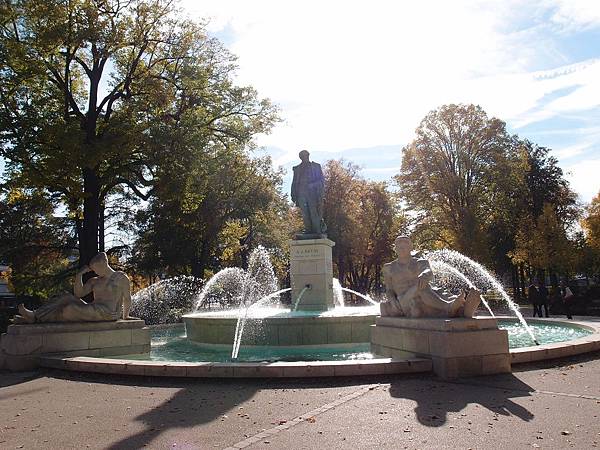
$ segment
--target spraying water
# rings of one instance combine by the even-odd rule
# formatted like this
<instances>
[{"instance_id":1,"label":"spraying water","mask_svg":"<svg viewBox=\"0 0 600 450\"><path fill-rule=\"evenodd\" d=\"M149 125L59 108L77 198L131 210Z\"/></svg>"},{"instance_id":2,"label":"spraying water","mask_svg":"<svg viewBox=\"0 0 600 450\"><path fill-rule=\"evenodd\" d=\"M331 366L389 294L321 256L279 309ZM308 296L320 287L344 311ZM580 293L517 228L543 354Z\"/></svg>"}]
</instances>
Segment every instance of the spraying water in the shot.
<instances>
[{"instance_id":1,"label":"spraying water","mask_svg":"<svg viewBox=\"0 0 600 450\"><path fill-rule=\"evenodd\" d=\"M208 281L200 292L196 301L194 311L198 310L202 307L209 303L212 298L218 296L222 303L225 298L229 304L236 304L240 302L242 292L245 278L245 271L237 267L225 268L218 272Z\"/></svg>"},{"instance_id":2,"label":"spraying water","mask_svg":"<svg viewBox=\"0 0 600 450\"><path fill-rule=\"evenodd\" d=\"M434 274L442 274L451 276L455 277L469 288L472 289L477 289L475 285L463 274L455 268L449 264L443 261L433 260L430 263L432 270ZM495 316L488 303L482 295L480 295L480 299L492 317L496 317Z\"/></svg>"},{"instance_id":3,"label":"spraying water","mask_svg":"<svg viewBox=\"0 0 600 450\"><path fill-rule=\"evenodd\" d=\"M457 251L445 249L431 252L426 257L431 261L440 261L445 262L458 269L463 273L473 274L470 278L481 285L476 284L476 287L480 290L490 287L501 294L503 299L509 307L515 314L533 341L538 345L539 344L531 328L527 323L521 313L517 304L511 300L501 284L480 264Z\"/></svg>"},{"instance_id":4,"label":"spraying water","mask_svg":"<svg viewBox=\"0 0 600 450\"><path fill-rule=\"evenodd\" d=\"M251 304L247 305L244 309L244 314L239 316L236 325L236 329L234 335L234 339L231 356L234 360L238 358L239 350L241 345L243 333L246 321L247 321L250 310L264 306L269 303L270 300L287 291L291 291L291 288L285 288L270 294Z\"/></svg>"},{"instance_id":5,"label":"spraying water","mask_svg":"<svg viewBox=\"0 0 600 450\"><path fill-rule=\"evenodd\" d=\"M347 292L351 293L360 297L366 300L370 303L374 305L379 305L379 303L371 298L369 295L362 294L349 288L341 287L341 290Z\"/></svg>"},{"instance_id":6,"label":"spraying water","mask_svg":"<svg viewBox=\"0 0 600 450\"><path fill-rule=\"evenodd\" d=\"M265 296L253 304L252 307L264 306L267 302L266 301L271 299L281 294L286 292L291 291L291 288L284 288L272 293Z\"/></svg>"},{"instance_id":7,"label":"spraying water","mask_svg":"<svg viewBox=\"0 0 600 450\"><path fill-rule=\"evenodd\" d=\"M298 307L300 301L304 294L310 287L310 285L306 285L301 291L296 300L292 309L292 311L296 311Z\"/></svg>"},{"instance_id":8,"label":"spraying water","mask_svg":"<svg viewBox=\"0 0 600 450\"><path fill-rule=\"evenodd\" d=\"M242 282L241 297L239 304L239 314L237 319L232 352L232 359L236 359L238 355L242 339L244 329L250 307L258 300L262 300L269 299L275 296L275 291L277 291L277 281L270 260L268 253L263 247L259 247L250 253L248 268L243 274L241 278Z\"/></svg>"},{"instance_id":9,"label":"spraying water","mask_svg":"<svg viewBox=\"0 0 600 450\"><path fill-rule=\"evenodd\" d=\"M161 280L138 291L132 297L131 315L142 318L148 324L176 323L181 321L181 316L191 310L194 304L194 300L198 295L203 284L203 280L192 276L180 276Z\"/></svg>"},{"instance_id":10,"label":"spraying water","mask_svg":"<svg viewBox=\"0 0 600 450\"><path fill-rule=\"evenodd\" d=\"M337 307L344 307L345 303L341 285L339 279L335 278L333 278L333 288L334 302Z\"/></svg>"}]
</instances>

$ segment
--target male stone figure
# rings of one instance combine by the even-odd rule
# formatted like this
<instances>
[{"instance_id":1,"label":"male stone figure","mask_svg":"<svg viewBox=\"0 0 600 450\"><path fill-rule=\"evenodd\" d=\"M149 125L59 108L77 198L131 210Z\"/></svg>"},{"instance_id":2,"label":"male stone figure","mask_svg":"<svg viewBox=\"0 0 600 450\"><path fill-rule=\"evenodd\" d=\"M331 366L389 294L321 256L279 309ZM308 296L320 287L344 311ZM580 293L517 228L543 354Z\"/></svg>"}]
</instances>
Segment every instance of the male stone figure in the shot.
<instances>
[{"instance_id":1,"label":"male stone figure","mask_svg":"<svg viewBox=\"0 0 600 450\"><path fill-rule=\"evenodd\" d=\"M413 249L411 240L407 237L400 236L395 239L395 251L398 259L384 265L383 271L386 288L387 301L380 304L381 316L403 316L415 318L424 317L463 317L472 318L474 313L480 302L480 293L475 289L471 289L467 294L463 292L457 296L451 295L439 289L431 287L429 283L433 275L428 260L415 257L410 253Z\"/></svg>"},{"instance_id":2,"label":"male stone figure","mask_svg":"<svg viewBox=\"0 0 600 450\"><path fill-rule=\"evenodd\" d=\"M291 199L301 210L303 219L305 235L321 235L326 232L326 226L322 217L322 212L324 188L324 179L321 167L318 163L309 161L309 152L303 149L299 154L302 163L293 167L293 179L291 189Z\"/></svg>"},{"instance_id":3,"label":"male stone figure","mask_svg":"<svg viewBox=\"0 0 600 450\"><path fill-rule=\"evenodd\" d=\"M25 308L21 303L18 308L20 315L15 316L14 323L63 322L80 322L113 321L120 319L133 319L129 314L131 303L130 284L129 279L124 272L114 270L109 266L106 253L102 252L92 258L89 265L81 268L77 273L74 288L74 294L64 294L55 301L32 311ZM91 270L98 275L82 283L82 276ZM86 303L80 298L92 292L95 300L91 303Z\"/></svg>"}]
</instances>

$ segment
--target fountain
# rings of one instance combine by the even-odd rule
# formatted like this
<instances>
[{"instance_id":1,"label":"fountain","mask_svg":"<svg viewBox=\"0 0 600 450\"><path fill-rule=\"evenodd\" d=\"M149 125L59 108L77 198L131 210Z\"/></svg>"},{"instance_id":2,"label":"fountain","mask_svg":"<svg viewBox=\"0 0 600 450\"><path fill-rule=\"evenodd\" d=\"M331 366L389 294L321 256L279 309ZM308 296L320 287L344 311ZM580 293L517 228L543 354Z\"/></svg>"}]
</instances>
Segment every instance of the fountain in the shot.
<instances>
[{"instance_id":1,"label":"fountain","mask_svg":"<svg viewBox=\"0 0 600 450\"><path fill-rule=\"evenodd\" d=\"M248 269L226 268L214 275L197 296L194 312L183 316L188 340L216 351L226 351L230 349L231 360L238 360L242 346L248 349L256 348L260 352L268 352L267 348L278 348L282 351L301 348L308 350L316 346L333 350L369 342L371 329L379 313L378 302L367 295L341 286L338 279L331 277L332 305L329 309L314 309L315 301L311 301L309 310L302 307L304 296L314 290L313 285L307 283L297 290L289 305L283 305L280 301L280 294L294 290L290 287L279 289L266 250L260 247L251 253ZM426 254L434 273L434 284L456 291L467 288L476 288L482 291L494 286L510 306L510 300L500 284L482 267L457 252L437 251ZM358 296L367 302L367 306L351 307L345 305L344 292ZM203 310L210 304L215 303L215 295L223 295L227 300L220 302L226 305L237 306L229 309ZM320 257L320 252L298 251L303 265L315 265L311 258ZM482 303L493 318L494 313L482 294ZM473 281L457 268L458 263L469 274ZM298 270L298 261L291 265ZM326 255L324 267L328 267ZM532 337L531 328L526 328ZM307 277L301 280L306 283Z\"/></svg>"},{"instance_id":2,"label":"fountain","mask_svg":"<svg viewBox=\"0 0 600 450\"><path fill-rule=\"evenodd\" d=\"M369 341L369 329L378 313L377 302L365 295L340 286L338 281L331 276L327 285L321 282L328 274L318 275L316 280L306 267L311 265L323 255L319 252L307 251L305 247L300 251L301 261L294 266L303 272L300 284L295 277L291 283L299 285L290 305L283 305L279 300L279 295L294 288L278 289L266 250L260 248L253 251L251 255L248 270L235 269L236 278L231 276L232 269L218 273L209 281L201 292L194 312L183 316L188 340L205 345L231 347L231 359L237 359L241 346L270 346L281 347L310 346L329 346L333 348ZM221 284L224 279L230 279L239 289L238 308L209 311L202 311L203 300L211 297L211 289L222 288ZM350 292L366 299L370 305L365 307L344 307L343 291ZM322 298L327 298L326 289L331 289L331 307L319 303L319 295L325 293ZM321 246L330 249L331 245L326 244ZM322 268L332 266L323 263ZM306 241L300 245L306 246Z\"/></svg>"},{"instance_id":3,"label":"fountain","mask_svg":"<svg viewBox=\"0 0 600 450\"><path fill-rule=\"evenodd\" d=\"M292 291L292 287L277 289L265 249L252 258L254 269L228 268L216 274L206 282L188 277L164 280L137 293L133 298L134 311L158 324L178 319L178 313L186 306L195 311L184 316L184 324L157 325L151 328L152 342L149 354L123 356L119 358L77 358L52 355L39 359L41 365L69 370L166 376L211 377L279 377L396 374L434 371L444 377L436 368L436 356L418 351L392 355L372 351L373 327L379 313L378 303L367 295L342 287L338 280L331 278L332 306L329 310L305 309L302 295L313 294L311 302L313 307L315 286L297 285L299 292L284 304L280 299L281 294ZM591 323L566 323L550 320L530 320L534 335L543 345L531 348L534 342L517 319L507 318L480 317L471 321L488 323L507 331L511 364L566 356L600 349L600 330ZM434 273L433 282L454 291L475 286L483 290L492 285L483 281L487 279L470 266L458 268L438 255L429 260ZM358 307L345 306L344 292L363 298L369 305ZM441 329L470 319L425 319L424 322L439 321ZM467 345L460 336L454 336L458 349L482 347L482 340ZM497 370L498 357L494 356L483 366ZM302 251L304 271L314 263L306 262L306 254L316 253ZM411 321L415 319L386 317L385 320ZM442 338L436 345L447 346L448 339ZM407 336L415 345L424 340ZM164 313L173 305L176 312ZM508 370L503 362L501 370Z\"/></svg>"},{"instance_id":4,"label":"fountain","mask_svg":"<svg viewBox=\"0 0 600 450\"><path fill-rule=\"evenodd\" d=\"M454 250L445 249L431 252L426 256L431 261L440 261L454 268L461 273L472 274L471 280L476 280L475 286L481 290L486 290L490 288L499 293L509 308L511 309L533 341L537 346L539 344L530 326L528 325L520 311L518 306L508 295L498 280L487 271L481 264Z\"/></svg>"},{"instance_id":5,"label":"fountain","mask_svg":"<svg viewBox=\"0 0 600 450\"><path fill-rule=\"evenodd\" d=\"M462 331L452 336L456 348L460 347L461 340L474 330L485 337L496 341L493 354L478 353L477 356L486 357L502 371L510 370L507 332L499 330L492 310L483 295L474 294L475 289L483 293L491 289L498 292L517 317L533 342L537 342L535 335L498 281L482 266L459 253L446 250L430 252L426 255L433 272L434 280L449 290L455 289L453 298L460 298L460 290L470 289L470 297L463 297L451 313L428 315L434 309L425 309L414 318L378 317L380 312L379 304L368 295L343 287L333 276L332 249L335 244L324 234L326 227L322 219L323 178L320 165L309 161L308 152L302 151L300 155L302 163L294 168L291 197L302 212L305 231L290 241L290 287L279 290L265 249L257 249L252 253L247 271L237 267L225 269L214 275L206 284L196 299L194 311L183 316L187 341L194 344L199 351L206 350L229 355L227 361L270 359L274 349L295 353L300 358L314 350L354 348L359 345L363 354L370 342L374 350L385 348L374 344L372 332L376 320L379 327L378 334L385 331L383 326L395 322L410 323L409 330L391 334L391 341L401 341L409 335L416 339L424 333L439 334L440 345L444 344L444 333L451 331ZM345 305L344 291L366 300L368 306L350 307ZM478 297L492 317L471 319ZM283 306L278 295L291 290L291 303ZM427 351L409 351L413 356L428 355ZM450 302L441 301L440 309L447 308ZM206 307L214 304L220 305L217 310ZM403 307L396 307L396 313L402 314ZM466 316L456 319L457 312Z\"/></svg>"},{"instance_id":6,"label":"fountain","mask_svg":"<svg viewBox=\"0 0 600 450\"><path fill-rule=\"evenodd\" d=\"M71 360L60 356L44 356L39 360L51 367L150 375L207 376L304 376L418 372L434 370L441 377L449 377L506 372L515 357L509 353L509 334L518 334L515 326L501 327L482 293L492 290L498 292L520 322L527 336L524 342L539 343L534 332L500 284L484 267L461 254L450 249L426 253L427 261L397 251L398 259L384 266L387 299L384 317L380 317L380 304L368 295L344 287L333 276L332 247L336 244L326 237L318 199L323 187L320 165L308 161L308 151L300 153L303 163L293 169L292 198L302 210L305 232L290 241L290 287L279 289L266 249L258 248L251 253L247 270L236 268L223 269L206 282L188 277L164 280L134 295L132 312L154 323L171 322L178 319L182 310L194 307L192 313L182 315L186 333L175 329L176 335L160 337L161 329L157 329L148 364L127 363L145 356L132 356L113 362ZM597 329L584 326L568 326L570 336L580 340ZM367 306L346 306L344 291L367 301ZM297 361L335 359L337 364L318 363L319 370L313 371L310 364L302 365ZM600 339L580 342L581 351L600 349ZM475 309L481 301L492 317L473 317ZM560 334L550 325L547 330L537 327L540 333L553 339ZM530 361L539 358L527 351L519 353L515 360ZM561 350L546 347L538 354L566 356ZM284 305L278 296L291 290L291 303ZM145 351L149 330L144 328L140 341ZM429 285L431 278L445 289L436 289ZM357 360L370 360L372 364L346 364ZM183 361L198 363L179 366L171 361ZM260 361L258 365L246 365L237 361ZM159 348L165 350L165 356L156 356ZM179 354L167 353L173 348L182 350ZM123 333L133 342L133 333ZM467 296L458 292L469 288ZM10 340L2 338L3 347ZM405 236L397 240L410 241Z\"/></svg>"},{"instance_id":7,"label":"fountain","mask_svg":"<svg viewBox=\"0 0 600 450\"><path fill-rule=\"evenodd\" d=\"M324 234L327 228L323 220L323 200L324 180L320 164L310 161L308 152L304 149L299 155L302 163L294 167L291 198L302 213L304 232L290 240L290 286L292 302L288 309L277 304L277 287L266 251L259 249L251 255L248 270L231 269L217 273L203 289L194 312L183 316L188 340L205 345L232 345L231 358L236 361L241 346L299 347L316 346L327 347L369 342L371 338L371 328L379 314L379 305L367 295L343 287L333 276L332 248L336 245ZM233 291L238 293L238 309L231 311L199 311L214 286L221 286L226 279L232 279ZM447 260L446 254L433 252L430 259L436 262L438 268L459 278L471 288L469 296L455 304L470 319L478 302L474 287L479 288ZM366 307L352 308L344 306L343 291L363 298L370 304ZM503 292L500 286L486 270L471 261L470 267L476 267L481 277ZM435 308L433 303L429 309L425 308L418 317L454 317L456 314L429 315ZM406 305L400 306L394 294L394 314L407 315ZM505 299L518 317L523 318L505 293ZM488 329L497 328L495 319L491 319ZM447 308L450 302L440 301L440 308ZM418 296L407 301L418 302L425 298ZM481 298L492 316L494 316L485 299ZM439 295L430 290L432 298ZM391 302L386 302L387 309Z\"/></svg>"}]
</instances>

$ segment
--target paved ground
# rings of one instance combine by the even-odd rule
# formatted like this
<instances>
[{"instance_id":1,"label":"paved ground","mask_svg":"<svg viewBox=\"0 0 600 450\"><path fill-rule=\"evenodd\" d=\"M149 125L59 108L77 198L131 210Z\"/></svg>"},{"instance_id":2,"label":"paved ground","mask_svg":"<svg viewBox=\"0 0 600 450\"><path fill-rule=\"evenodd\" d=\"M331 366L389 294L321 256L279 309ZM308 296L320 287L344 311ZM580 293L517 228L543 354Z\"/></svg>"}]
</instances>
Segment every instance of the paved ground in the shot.
<instances>
[{"instance_id":1,"label":"paved ground","mask_svg":"<svg viewBox=\"0 0 600 450\"><path fill-rule=\"evenodd\" d=\"M431 376L277 381L273 380L172 380L78 374L55 371L45 371L23 374L0 373L0 449L71 449L100 448L121 449L150 448L201 449L248 445L253 449L314 449L407 448L411 449L466 448L570 448L587 449L600 446L600 352L579 357L519 367L512 375L475 378L453 382L443 382Z\"/></svg>"}]
</instances>

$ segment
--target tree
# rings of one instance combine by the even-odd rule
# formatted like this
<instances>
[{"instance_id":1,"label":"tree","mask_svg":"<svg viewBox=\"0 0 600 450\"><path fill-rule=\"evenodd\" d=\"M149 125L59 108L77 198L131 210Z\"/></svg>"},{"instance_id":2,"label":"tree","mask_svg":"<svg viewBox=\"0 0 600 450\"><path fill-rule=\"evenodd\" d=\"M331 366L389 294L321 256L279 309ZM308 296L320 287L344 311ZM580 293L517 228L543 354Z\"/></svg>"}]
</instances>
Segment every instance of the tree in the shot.
<instances>
[{"instance_id":1,"label":"tree","mask_svg":"<svg viewBox=\"0 0 600 450\"><path fill-rule=\"evenodd\" d=\"M427 114L417 129L415 139L403 149L401 173L396 177L401 196L409 209L417 213L417 218L426 219L427 225L436 230L431 247L444 243L470 256L486 260L487 240L484 232L485 216L490 208L492 179L496 166L504 164L505 152L509 139L503 121L488 117L481 107L472 105L445 105Z\"/></svg>"},{"instance_id":2,"label":"tree","mask_svg":"<svg viewBox=\"0 0 600 450\"><path fill-rule=\"evenodd\" d=\"M227 244L234 244L234 252L241 251L251 241L256 242L257 235L252 236L266 211L277 208L281 201L278 187L281 182L281 174L273 171L270 158L252 158L240 148L219 147L209 150L210 155L205 155L169 181L165 180L154 192L149 207L139 215L140 237L136 244L139 266L148 273L163 268L169 274L191 274L197 277L204 277L207 269L215 270L221 267L219 261L227 251ZM240 241L248 241L240 246Z\"/></svg>"},{"instance_id":3,"label":"tree","mask_svg":"<svg viewBox=\"0 0 600 450\"><path fill-rule=\"evenodd\" d=\"M587 216L583 219L582 224L586 234L586 238L590 246L594 249L600 252L600 193L593 198L587 209Z\"/></svg>"},{"instance_id":4,"label":"tree","mask_svg":"<svg viewBox=\"0 0 600 450\"><path fill-rule=\"evenodd\" d=\"M328 227L328 236L337 243L333 248L333 258L340 282L360 292L368 292L381 287L381 269L384 263L393 259L392 243L395 237L403 231L406 221L394 201L385 183L367 181L358 175L358 167L350 163L330 160L325 165L324 219Z\"/></svg>"},{"instance_id":5,"label":"tree","mask_svg":"<svg viewBox=\"0 0 600 450\"><path fill-rule=\"evenodd\" d=\"M93 0L5 1L0 8L0 55L2 59L0 94L0 154L8 160L12 177L28 187L43 189L59 194L75 220L79 242L80 264L86 264L99 248L99 230L103 219L105 199L119 186L126 185L139 197L146 199L163 176L168 178L171 167L160 168L168 154L183 150L178 144L185 131L181 125L195 115L193 134L202 133L204 143L246 140L247 134L267 130L275 118L275 111L268 101L258 99L254 89L235 87L231 80L235 68L234 59L216 40L208 38L202 26L179 18L171 0L97 1Z\"/></svg>"},{"instance_id":6,"label":"tree","mask_svg":"<svg viewBox=\"0 0 600 450\"><path fill-rule=\"evenodd\" d=\"M521 278L521 285L525 284L525 278L544 278L548 274L552 276L553 284L557 285L557 274L566 274L574 269L576 241L569 238L570 232L580 216L581 211L577 203L576 195L570 188L556 159L549 154L549 149L537 145L527 140L521 140L515 137L514 140L519 162L517 177L522 178L523 182L514 203L515 211L513 222L516 226L514 232L515 237L513 249L508 252L520 269L514 278Z\"/></svg>"},{"instance_id":7,"label":"tree","mask_svg":"<svg viewBox=\"0 0 600 450\"><path fill-rule=\"evenodd\" d=\"M600 274L600 193L592 199L586 210L586 215L581 224L583 229L583 236L579 236L579 245L582 255L580 259L579 272L587 275L596 274Z\"/></svg>"},{"instance_id":8,"label":"tree","mask_svg":"<svg viewBox=\"0 0 600 450\"><path fill-rule=\"evenodd\" d=\"M568 182L564 177L563 171L558 165L558 160L549 154L550 149L539 146L527 140L516 139L519 151L519 157L524 161L525 179L527 187L526 195L522 196L529 215L533 217L539 217L548 203L553 205L559 220L567 226L574 224L580 216L581 212L577 204L577 196L571 189Z\"/></svg>"},{"instance_id":9,"label":"tree","mask_svg":"<svg viewBox=\"0 0 600 450\"><path fill-rule=\"evenodd\" d=\"M64 289L69 289L69 279L72 272L69 258L73 253L75 243L66 231L68 224L65 220L54 216L55 202L43 191L25 191L20 189L10 188L1 195L0 208L0 261L7 264L10 268L9 280L16 294L40 298L47 297Z\"/></svg>"},{"instance_id":10,"label":"tree","mask_svg":"<svg viewBox=\"0 0 600 450\"><path fill-rule=\"evenodd\" d=\"M492 267L500 275L512 270L513 286L524 288L525 279L536 275L542 277L549 272L572 270L573 226L580 214L575 195L565 179L556 159L549 154L550 150L515 136L508 136L504 122L494 118L490 119L480 107L469 105L445 105L427 115L416 130L416 137L404 150L401 172L395 179L399 186L399 193L413 219L413 233L416 244L430 248L451 247ZM522 290L516 289L516 296L520 295Z\"/></svg>"}]
</instances>

